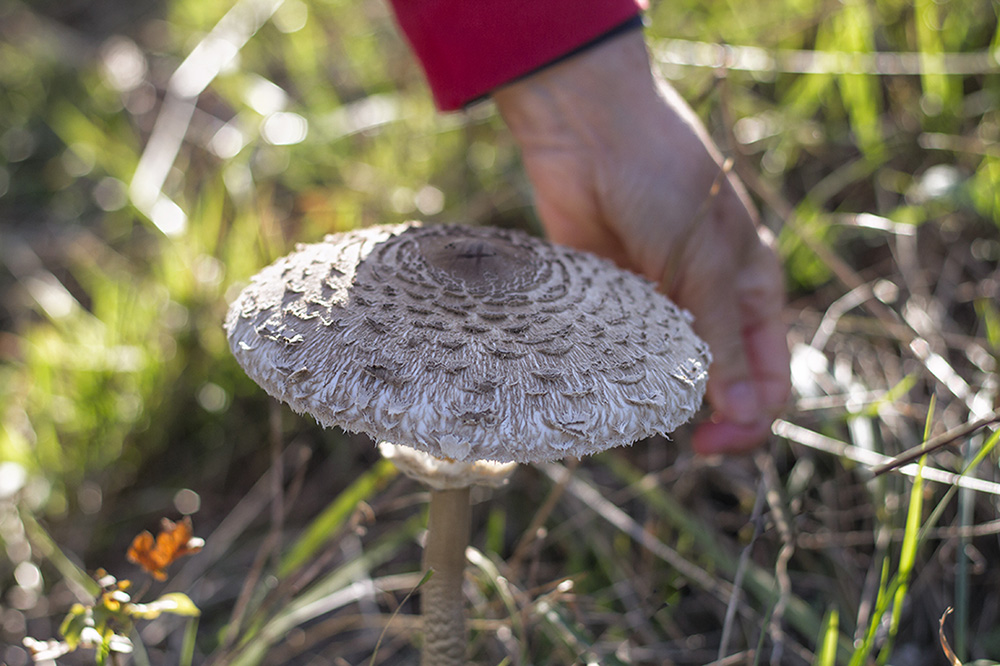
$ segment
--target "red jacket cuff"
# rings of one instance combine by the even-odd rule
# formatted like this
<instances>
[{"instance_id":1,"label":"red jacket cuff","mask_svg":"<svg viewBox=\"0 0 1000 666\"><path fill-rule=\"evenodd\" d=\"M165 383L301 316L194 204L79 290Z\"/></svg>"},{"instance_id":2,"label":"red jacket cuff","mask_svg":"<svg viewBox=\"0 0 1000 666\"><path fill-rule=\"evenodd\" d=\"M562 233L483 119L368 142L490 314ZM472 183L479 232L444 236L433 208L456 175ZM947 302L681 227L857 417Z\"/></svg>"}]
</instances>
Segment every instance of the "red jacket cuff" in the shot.
<instances>
[{"instance_id":1,"label":"red jacket cuff","mask_svg":"<svg viewBox=\"0 0 1000 666\"><path fill-rule=\"evenodd\" d=\"M443 110L457 109L487 94L494 89L544 66L598 39L636 16L640 12L636 0L391 0L398 22L421 63L438 107Z\"/></svg>"}]
</instances>

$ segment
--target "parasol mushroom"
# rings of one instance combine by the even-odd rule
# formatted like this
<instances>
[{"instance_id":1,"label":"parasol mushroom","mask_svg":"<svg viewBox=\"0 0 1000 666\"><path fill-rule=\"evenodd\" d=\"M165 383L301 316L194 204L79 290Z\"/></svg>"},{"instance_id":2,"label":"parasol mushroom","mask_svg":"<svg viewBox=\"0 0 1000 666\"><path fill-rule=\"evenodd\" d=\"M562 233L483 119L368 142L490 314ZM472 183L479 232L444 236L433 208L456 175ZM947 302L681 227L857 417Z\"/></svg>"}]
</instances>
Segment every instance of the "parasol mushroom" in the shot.
<instances>
[{"instance_id":1,"label":"parasol mushroom","mask_svg":"<svg viewBox=\"0 0 1000 666\"><path fill-rule=\"evenodd\" d=\"M375 227L328 236L320 243L305 245L261 271L231 306L226 323L231 350L248 375L274 397L327 426L337 426L453 461L537 462L586 455L672 431L693 416L704 394L711 354L690 328L690 315L659 294L649 282L591 254L557 246L516 231L488 228L410 224ZM460 593L442 595L424 588L425 644L422 664L464 664L464 615L433 606L439 595L461 602ZM427 550L436 548L439 523L465 524L453 539L468 539L468 514L456 505L468 505L467 488L464 495L432 490ZM460 585L466 544L452 545L450 560L460 573L449 584Z\"/></svg>"},{"instance_id":2,"label":"parasol mushroom","mask_svg":"<svg viewBox=\"0 0 1000 666\"><path fill-rule=\"evenodd\" d=\"M433 571L433 575L421 588L421 605L423 617L425 647L422 657L424 664L463 664L467 644L464 600L462 588L470 528L470 492L472 485L496 488L505 485L516 467L516 462L501 463L481 460L469 462L439 459L411 447L380 442L379 452L407 476L429 487L431 496L428 519L428 536L423 554L422 571Z\"/></svg>"}]
</instances>

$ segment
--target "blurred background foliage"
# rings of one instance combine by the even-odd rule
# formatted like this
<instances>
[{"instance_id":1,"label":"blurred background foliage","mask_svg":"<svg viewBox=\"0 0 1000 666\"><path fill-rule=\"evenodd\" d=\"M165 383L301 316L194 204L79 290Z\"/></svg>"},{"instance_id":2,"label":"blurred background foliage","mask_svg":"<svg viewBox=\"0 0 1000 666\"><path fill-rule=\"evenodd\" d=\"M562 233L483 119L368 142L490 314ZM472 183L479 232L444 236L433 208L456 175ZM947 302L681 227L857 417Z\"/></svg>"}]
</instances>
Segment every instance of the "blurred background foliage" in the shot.
<instances>
[{"instance_id":1,"label":"blurred background foliage","mask_svg":"<svg viewBox=\"0 0 1000 666\"><path fill-rule=\"evenodd\" d=\"M0 6L0 503L0 535L10 562L0 561L0 642L16 644L29 625L44 635L44 618L64 610L69 593L26 530L24 516L40 521L83 568L110 567L132 534L167 513L201 511L197 524L220 525L274 463L273 432L324 459L307 473L318 485L302 495L289 524L305 524L377 457L370 446L342 447L343 434L318 431L307 419L274 417L268 400L231 360L221 326L227 303L250 275L300 242L352 227L412 219L489 223L538 230L514 146L488 103L458 114L439 115L384 3L378 0L143 0L1 1ZM919 258L944 263L949 247L964 247L967 259L920 282L931 298L940 296L938 277L968 289L940 308L927 304L931 330L976 344L980 361L956 360L955 371L987 401L996 397L995 362L1000 346L996 268L1000 255L1000 74L996 3L988 0L756 0L740 3L677 1L652 5L647 30L658 66L704 119L760 203L765 223L778 232L791 292L790 319L809 328L844 288L825 248L867 279L894 282L899 249L888 241L928 228ZM936 378L924 375L909 412L919 433ZM498 551L511 539L504 513L490 513L488 537ZM840 410L812 425L826 434L849 437L848 416ZM610 554L588 550L569 558L572 570L584 570ZM864 498L889 525L901 515L884 508L882 491ZM213 604L227 610L237 594L218 581ZM890 344L870 358L898 361L906 345ZM951 398L944 411L960 421L971 403ZM207 625L222 633L228 610ZM240 578L235 559L227 585Z\"/></svg>"}]
</instances>

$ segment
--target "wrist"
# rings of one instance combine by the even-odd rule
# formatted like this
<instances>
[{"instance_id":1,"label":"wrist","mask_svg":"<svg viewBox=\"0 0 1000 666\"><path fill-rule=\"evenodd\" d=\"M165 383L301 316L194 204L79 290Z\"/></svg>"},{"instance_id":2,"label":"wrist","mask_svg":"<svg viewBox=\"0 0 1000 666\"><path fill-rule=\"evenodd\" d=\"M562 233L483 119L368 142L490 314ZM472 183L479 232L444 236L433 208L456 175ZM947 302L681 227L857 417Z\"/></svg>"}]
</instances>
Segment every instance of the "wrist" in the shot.
<instances>
[{"instance_id":1,"label":"wrist","mask_svg":"<svg viewBox=\"0 0 1000 666\"><path fill-rule=\"evenodd\" d=\"M608 127L629 108L635 112L636 105L655 97L656 86L652 76L642 30L632 29L617 34L529 75L494 90L492 96L502 117L516 138L551 136L552 132L591 127ZM629 104L621 104L622 100L629 100Z\"/></svg>"}]
</instances>

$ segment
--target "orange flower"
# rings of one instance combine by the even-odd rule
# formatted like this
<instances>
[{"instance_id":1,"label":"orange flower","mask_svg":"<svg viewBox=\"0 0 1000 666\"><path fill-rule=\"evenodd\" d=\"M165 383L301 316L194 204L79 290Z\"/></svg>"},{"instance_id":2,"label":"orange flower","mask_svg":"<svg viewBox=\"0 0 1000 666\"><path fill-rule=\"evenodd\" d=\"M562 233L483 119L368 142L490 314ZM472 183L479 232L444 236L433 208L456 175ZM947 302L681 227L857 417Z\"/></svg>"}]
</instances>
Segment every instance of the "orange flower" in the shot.
<instances>
[{"instance_id":1,"label":"orange flower","mask_svg":"<svg viewBox=\"0 0 1000 666\"><path fill-rule=\"evenodd\" d=\"M161 520L161 530L155 538L146 530L134 538L127 552L128 560L140 566L156 579L161 581L167 578L165 569L179 558L200 551L205 541L192 535L193 529L190 516L185 516L182 520L176 523L166 518Z\"/></svg>"}]
</instances>

